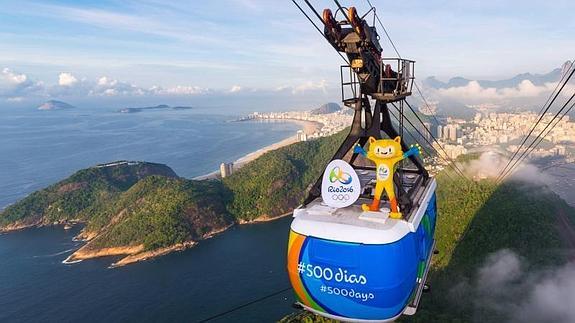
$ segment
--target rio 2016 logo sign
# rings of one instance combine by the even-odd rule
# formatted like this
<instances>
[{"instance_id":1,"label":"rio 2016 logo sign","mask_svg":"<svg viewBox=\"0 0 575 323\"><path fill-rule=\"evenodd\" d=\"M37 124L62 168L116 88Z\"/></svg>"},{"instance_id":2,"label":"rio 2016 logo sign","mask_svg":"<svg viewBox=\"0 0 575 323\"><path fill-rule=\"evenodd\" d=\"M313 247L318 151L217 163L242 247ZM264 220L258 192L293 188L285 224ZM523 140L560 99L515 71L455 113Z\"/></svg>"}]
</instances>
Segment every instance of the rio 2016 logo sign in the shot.
<instances>
[{"instance_id":1,"label":"rio 2016 logo sign","mask_svg":"<svg viewBox=\"0 0 575 323\"><path fill-rule=\"evenodd\" d=\"M338 167L334 167L331 171L329 177L329 179L331 183L335 183L337 181L345 185L349 184L352 182L352 178L350 174L343 171Z\"/></svg>"},{"instance_id":2,"label":"rio 2016 logo sign","mask_svg":"<svg viewBox=\"0 0 575 323\"><path fill-rule=\"evenodd\" d=\"M334 160L328 164L325 170L322 181L322 196L324 203L330 206L339 208L346 207L354 203L359 197L360 189L359 179L354 169L346 162L342 160Z\"/></svg>"}]
</instances>

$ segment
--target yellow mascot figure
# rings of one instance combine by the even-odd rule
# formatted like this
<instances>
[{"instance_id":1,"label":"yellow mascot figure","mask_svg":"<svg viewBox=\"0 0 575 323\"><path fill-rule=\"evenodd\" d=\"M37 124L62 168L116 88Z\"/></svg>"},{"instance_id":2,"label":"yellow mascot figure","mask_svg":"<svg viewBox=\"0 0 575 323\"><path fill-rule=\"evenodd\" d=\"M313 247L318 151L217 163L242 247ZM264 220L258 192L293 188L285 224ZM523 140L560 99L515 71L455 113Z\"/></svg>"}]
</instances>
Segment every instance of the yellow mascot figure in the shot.
<instances>
[{"instance_id":1,"label":"yellow mascot figure","mask_svg":"<svg viewBox=\"0 0 575 323\"><path fill-rule=\"evenodd\" d=\"M395 139L383 139L377 140L373 137L369 137L369 148L367 153L360 145L355 145L354 152L361 154L368 159L374 162L376 166L376 183L373 201L371 205L363 204L361 208L365 211L379 211L380 200L384 189L390 202L391 211L389 216L397 220L403 216L399 211L396 197L393 179L398 162L412 155L417 155L421 154L419 145L412 145L408 151L404 153L401 146L401 139L398 135Z\"/></svg>"}]
</instances>

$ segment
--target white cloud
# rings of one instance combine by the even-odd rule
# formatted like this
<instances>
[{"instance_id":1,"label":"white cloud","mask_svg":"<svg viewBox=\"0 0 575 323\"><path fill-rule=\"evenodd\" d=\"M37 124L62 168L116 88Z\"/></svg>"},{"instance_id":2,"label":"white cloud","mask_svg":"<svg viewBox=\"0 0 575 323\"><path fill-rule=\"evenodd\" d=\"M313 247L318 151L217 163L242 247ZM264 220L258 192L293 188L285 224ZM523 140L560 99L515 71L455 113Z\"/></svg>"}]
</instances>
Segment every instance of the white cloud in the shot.
<instances>
[{"instance_id":1,"label":"white cloud","mask_svg":"<svg viewBox=\"0 0 575 323\"><path fill-rule=\"evenodd\" d=\"M462 165L466 173L474 177L476 176L480 178L486 177L494 179L499 177L501 173L509 161L510 160L499 153L492 151L488 151L481 154L479 158ZM549 179L534 165L524 161L514 167L512 174L511 172L506 179L539 184L549 184Z\"/></svg>"},{"instance_id":2,"label":"white cloud","mask_svg":"<svg viewBox=\"0 0 575 323\"><path fill-rule=\"evenodd\" d=\"M554 88L557 83L548 83L543 86L535 86L531 81L527 80L523 80L517 87L509 88L503 88L500 92L501 95L505 97L536 97L546 92L550 92Z\"/></svg>"},{"instance_id":3,"label":"white cloud","mask_svg":"<svg viewBox=\"0 0 575 323\"><path fill-rule=\"evenodd\" d=\"M575 299L572 292L575 291L575 267L573 263L553 271L539 278L529 292L526 300L521 304L519 309L515 315L518 322L571 322L575 322Z\"/></svg>"},{"instance_id":4,"label":"white cloud","mask_svg":"<svg viewBox=\"0 0 575 323\"><path fill-rule=\"evenodd\" d=\"M16 102L24 97L44 94L42 93L45 91L43 82L31 80L26 74L16 72L8 68L3 68L0 74L0 97L3 97L10 102Z\"/></svg>"},{"instance_id":5,"label":"white cloud","mask_svg":"<svg viewBox=\"0 0 575 323\"><path fill-rule=\"evenodd\" d=\"M501 100L515 98L535 97L543 93L552 91L556 83L549 83L543 86L535 86L530 80L523 80L517 87L513 87L500 89L494 88L484 88L476 81L470 81L467 85L459 87L453 87L445 89L440 89L437 91L440 95L452 98L464 98L472 100Z\"/></svg>"},{"instance_id":6,"label":"white cloud","mask_svg":"<svg viewBox=\"0 0 575 323\"><path fill-rule=\"evenodd\" d=\"M439 89L427 89L434 97L454 99L467 103L473 103L500 102L518 99L529 100L534 100L531 102L539 102L538 100L548 97L558 85L558 82L550 82L538 86L527 80L523 80L517 86L504 88L482 87L478 81L469 81L466 85L462 86ZM566 97L575 91L575 84L567 84L562 92L562 96Z\"/></svg>"},{"instance_id":7,"label":"white cloud","mask_svg":"<svg viewBox=\"0 0 575 323\"><path fill-rule=\"evenodd\" d=\"M471 161L467 164L463 165L466 172L472 176L476 176L480 178L485 177L494 178L498 177L507 162L506 158L495 152L489 151L481 154L479 158Z\"/></svg>"},{"instance_id":8,"label":"white cloud","mask_svg":"<svg viewBox=\"0 0 575 323\"><path fill-rule=\"evenodd\" d=\"M102 96L114 96L123 95L127 96L132 95L138 95L138 96L146 94L147 92L146 90L135 85L130 83L121 81L107 77L108 76L104 76L99 78L96 84L88 93L89 95Z\"/></svg>"},{"instance_id":9,"label":"white cloud","mask_svg":"<svg viewBox=\"0 0 575 323\"><path fill-rule=\"evenodd\" d=\"M306 81L298 85L267 88L256 88L235 84L230 88L214 89L193 85L177 85L169 87L156 86L144 87L125 81L119 80L109 76L103 76L93 79L79 78L71 72L62 72L58 74L57 82L51 85L45 85L40 81L33 81L27 74L15 72L5 67L0 72L0 97L10 102L17 102L32 98L57 99L74 98L101 97L157 96L190 96L221 95L232 96L253 95L258 96L277 95L294 96L311 93L315 94L322 93L326 95L328 86L326 80L312 81Z\"/></svg>"},{"instance_id":10,"label":"white cloud","mask_svg":"<svg viewBox=\"0 0 575 323\"><path fill-rule=\"evenodd\" d=\"M78 83L78 79L75 76L70 73L69 73L64 72L59 74L58 84L61 86L72 86Z\"/></svg>"},{"instance_id":11,"label":"white cloud","mask_svg":"<svg viewBox=\"0 0 575 323\"><path fill-rule=\"evenodd\" d=\"M454 301L461 302L454 298L465 295L465 299L469 299L474 307L475 321L484 321L488 316L492 321L496 315L499 321L528 323L535 322L547 322L568 323L575 322L575 299L572 294L575 289L575 263L569 263L552 269L526 271L529 267L525 260L509 249L503 249L489 255L483 265L479 268L474 280L458 283L451 292Z\"/></svg>"},{"instance_id":12,"label":"white cloud","mask_svg":"<svg viewBox=\"0 0 575 323\"><path fill-rule=\"evenodd\" d=\"M238 92L242 90L242 87L238 85L234 85L229 91L229 92L234 93Z\"/></svg>"},{"instance_id":13,"label":"white cloud","mask_svg":"<svg viewBox=\"0 0 575 323\"><path fill-rule=\"evenodd\" d=\"M28 79L27 75L25 74L19 74L13 71L8 68L4 68L2 71L2 75L5 80L10 83L17 85L24 84Z\"/></svg>"},{"instance_id":14,"label":"white cloud","mask_svg":"<svg viewBox=\"0 0 575 323\"><path fill-rule=\"evenodd\" d=\"M109 80L108 77L104 76L98 79L97 85L100 86L112 85L113 81L114 80Z\"/></svg>"},{"instance_id":15,"label":"white cloud","mask_svg":"<svg viewBox=\"0 0 575 323\"><path fill-rule=\"evenodd\" d=\"M517 255L510 250L506 249L503 249L488 256L486 262L483 267L480 268L478 272L478 285L482 286L483 289L488 290L498 290L498 287L504 284L511 283L522 275L521 260Z\"/></svg>"},{"instance_id":16,"label":"white cloud","mask_svg":"<svg viewBox=\"0 0 575 323\"><path fill-rule=\"evenodd\" d=\"M186 86L178 85L178 86L167 88L157 87L153 87L149 89L150 93L158 95L195 95L206 94L212 92L210 89L197 86Z\"/></svg>"},{"instance_id":17,"label":"white cloud","mask_svg":"<svg viewBox=\"0 0 575 323\"><path fill-rule=\"evenodd\" d=\"M321 80L317 82L312 81L308 81L292 88L292 93L295 94L299 94L304 93L310 91L315 91L320 90L325 93L326 93L327 84L327 80Z\"/></svg>"}]
</instances>

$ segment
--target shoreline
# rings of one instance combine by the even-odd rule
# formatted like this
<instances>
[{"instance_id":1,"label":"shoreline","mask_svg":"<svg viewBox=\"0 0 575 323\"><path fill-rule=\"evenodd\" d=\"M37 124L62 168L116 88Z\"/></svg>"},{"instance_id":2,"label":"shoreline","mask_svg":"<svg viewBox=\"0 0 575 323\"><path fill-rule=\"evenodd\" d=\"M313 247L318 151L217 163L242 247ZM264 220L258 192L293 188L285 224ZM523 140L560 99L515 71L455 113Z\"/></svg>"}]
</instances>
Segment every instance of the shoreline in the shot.
<instances>
[{"instance_id":1,"label":"shoreline","mask_svg":"<svg viewBox=\"0 0 575 323\"><path fill-rule=\"evenodd\" d=\"M183 251L194 247L201 243L201 241L207 240L224 233L230 229L237 225L247 225L270 222L281 219L292 214L292 212L288 212L277 216L271 217L264 215L250 221L239 220L239 221L219 230L216 230L207 234L199 240L191 240L169 246L147 251L125 254L126 256L119 260L111 264L108 268L112 269L144 261L152 260L156 258L176 252ZM110 254L108 255L100 255L93 257L89 257L69 262L65 264L72 264L85 260L102 257L112 256L116 256L119 254ZM73 254L65 260L66 262Z\"/></svg>"},{"instance_id":2,"label":"shoreline","mask_svg":"<svg viewBox=\"0 0 575 323\"><path fill-rule=\"evenodd\" d=\"M249 221L243 220L239 220L238 223L240 225L247 225L261 223L271 222L283 218L292 214L294 213L292 212L288 212L286 213L271 217L264 215L258 217L253 220Z\"/></svg>"},{"instance_id":3,"label":"shoreline","mask_svg":"<svg viewBox=\"0 0 575 323\"><path fill-rule=\"evenodd\" d=\"M238 170L242 167L266 153L292 144L298 142L297 138L297 134L295 134L278 142L269 145L247 154L237 159L233 162L234 166L234 171ZM309 136L319 131L324 125L321 123L313 121L290 119L276 119L295 123L300 125L305 134ZM216 170L209 173L192 178L194 180L203 180L220 178L220 170ZM269 119L272 120L277 120L275 119Z\"/></svg>"},{"instance_id":4,"label":"shoreline","mask_svg":"<svg viewBox=\"0 0 575 323\"><path fill-rule=\"evenodd\" d=\"M90 242L95 236L85 237L81 235L86 233L82 231L72 240L84 242L85 243L60 262L66 265L70 265L82 262L84 260L106 257L122 256L122 258L110 264L109 268L115 268L143 261L151 260L177 251L183 251L193 247L202 241L209 239L228 230L236 225L246 225L270 222L281 219L293 213L289 212L275 216L271 216L264 214L252 220L246 220L238 219L233 223L225 227L206 234L200 239L193 241L191 240L164 247L146 251L143 245L125 246L113 247L90 250ZM237 159L234 163L234 170L239 169L250 162L255 160L266 153L292 144L298 142L297 133L282 140L251 152ZM67 221L60 223L42 223L38 221L31 223L19 223L11 228L1 228L0 234L5 233L23 230L35 227L53 227L79 224L82 222L77 220L70 223ZM324 125L320 122L291 119L281 119L281 121L291 122L300 125L300 129L308 136L320 131ZM206 179L219 178L219 171L215 171L192 179L197 180L202 180Z\"/></svg>"},{"instance_id":5,"label":"shoreline","mask_svg":"<svg viewBox=\"0 0 575 323\"><path fill-rule=\"evenodd\" d=\"M243 220L239 220L221 229L212 231L208 233L198 240L191 240L164 247L159 248L152 250L144 251L144 245L114 247L92 250L86 252L82 249L89 245L89 241L85 244L76 250L60 263L70 265L87 260L98 258L118 256L124 256L117 261L110 264L108 268L112 269L144 261L152 260L156 258L176 252L183 251L194 247L203 241L224 233L230 229L237 225L248 225L264 223L275 221L283 218L292 214L292 212L286 213L271 217L267 215L263 215L249 221Z\"/></svg>"}]
</instances>

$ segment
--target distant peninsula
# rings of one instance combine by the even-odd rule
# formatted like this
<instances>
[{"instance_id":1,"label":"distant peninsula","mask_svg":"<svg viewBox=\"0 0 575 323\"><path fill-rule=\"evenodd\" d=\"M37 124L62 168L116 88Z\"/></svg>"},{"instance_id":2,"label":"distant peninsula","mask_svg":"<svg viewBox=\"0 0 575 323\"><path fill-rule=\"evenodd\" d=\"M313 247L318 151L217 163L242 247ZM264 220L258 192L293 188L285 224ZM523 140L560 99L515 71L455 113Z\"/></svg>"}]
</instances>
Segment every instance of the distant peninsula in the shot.
<instances>
[{"instance_id":1,"label":"distant peninsula","mask_svg":"<svg viewBox=\"0 0 575 323\"><path fill-rule=\"evenodd\" d=\"M154 106L148 107L124 108L118 111L124 113L135 113L152 110L187 110L192 109L192 107L184 106L174 106L174 107L167 105L163 104L161 105Z\"/></svg>"},{"instance_id":2,"label":"distant peninsula","mask_svg":"<svg viewBox=\"0 0 575 323\"><path fill-rule=\"evenodd\" d=\"M68 263L104 256L125 256L111 266L120 266L188 248L234 225L274 219L288 213L301 202L309 184L319 176L345 134L340 134L307 142L300 142L266 153L223 180L193 180L182 178L166 165L144 162L119 161L100 165L81 170L66 179L34 193L0 212L0 233L35 227L62 225L66 227L81 223L84 227L76 238L87 242L67 259Z\"/></svg>"},{"instance_id":3,"label":"distant peninsula","mask_svg":"<svg viewBox=\"0 0 575 323\"><path fill-rule=\"evenodd\" d=\"M54 100L50 100L37 107L38 110L46 111L53 110L59 110L74 109L75 107L65 102Z\"/></svg>"}]
</instances>

